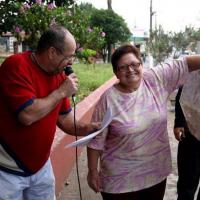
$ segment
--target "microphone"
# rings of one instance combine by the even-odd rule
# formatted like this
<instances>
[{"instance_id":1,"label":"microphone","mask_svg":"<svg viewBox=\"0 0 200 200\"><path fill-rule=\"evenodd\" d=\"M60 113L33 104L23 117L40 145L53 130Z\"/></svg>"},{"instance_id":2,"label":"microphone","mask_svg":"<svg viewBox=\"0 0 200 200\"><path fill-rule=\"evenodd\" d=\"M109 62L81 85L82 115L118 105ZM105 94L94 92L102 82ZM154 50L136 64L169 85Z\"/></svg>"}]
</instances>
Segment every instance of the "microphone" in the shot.
<instances>
[{"instance_id":1,"label":"microphone","mask_svg":"<svg viewBox=\"0 0 200 200\"><path fill-rule=\"evenodd\" d=\"M72 70L71 66L66 66L64 69L65 74L68 76L73 73L74 73L73 68ZM76 100L75 94L73 94L72 97L73 102L77 101Z\"/></svg>"}]
</instances>

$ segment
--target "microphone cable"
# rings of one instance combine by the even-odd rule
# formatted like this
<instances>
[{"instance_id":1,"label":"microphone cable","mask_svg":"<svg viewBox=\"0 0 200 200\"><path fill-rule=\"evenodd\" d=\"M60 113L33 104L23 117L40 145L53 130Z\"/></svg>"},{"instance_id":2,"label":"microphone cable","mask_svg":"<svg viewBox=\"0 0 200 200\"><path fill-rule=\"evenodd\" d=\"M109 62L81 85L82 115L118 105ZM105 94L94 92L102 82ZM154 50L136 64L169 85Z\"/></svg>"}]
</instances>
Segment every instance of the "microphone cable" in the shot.
<instances>
[{"instance_id":1,"label":"microphone cable","mask_svg":"<svg viewBox=\"0 0 200 200\"><path fill-rule=\"evenodd\" d=\"M82 194L80 180L79 172L78 157L78 148L76 145L76 171L77 175L78 183L79 190L80 200L82 200ZM73 104L74 108L74 129L76 141L78 140L77 131L76 116L76 107L75 96L73 96L72 99Z\"/></svg>"},{"instance_id":2,"label":"microphone cable","mask_svg":"<svg viewBox=\"0 0 200 200\"><path fill-rule=\"evenodd\" d=\"M78 182L79 192L80 196L80 200L82 200L82 195L80 182L79 173L78 157L78 148L76 145L76 170ZM77 142L78 139L77 132L76 116L76 104L75 97L76 99L75 95L72 95L72 100L74 108L74 134ZM72 68L70 67L72 66L66 66L64 69L65 74L68 76L73 73L74 73Z\"/></svg>"}]
</instances>

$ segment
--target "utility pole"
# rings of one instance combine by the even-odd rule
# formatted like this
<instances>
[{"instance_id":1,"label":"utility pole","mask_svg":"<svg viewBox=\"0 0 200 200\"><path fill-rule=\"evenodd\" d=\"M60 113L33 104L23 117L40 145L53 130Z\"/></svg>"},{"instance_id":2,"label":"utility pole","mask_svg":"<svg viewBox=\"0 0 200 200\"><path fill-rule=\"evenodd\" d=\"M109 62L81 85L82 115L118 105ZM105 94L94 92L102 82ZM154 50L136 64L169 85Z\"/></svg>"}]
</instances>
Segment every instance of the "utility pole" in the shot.
<instances>
[{"instance_id":1,"label":"utility pole","mask_svg":"<svg viewBox=\"0 0 200 200\"><path fill-rule=\"evenodd\" d=\"M157 29L157 14L155 14L155 27L154 25L156 31Z\"/></svg>"},{"instance_id":2,"label":"utility pole","mask_svg":"<svg viewBox=\"0 0 200 200\"><path fill-rule=\"evenodd\" d=\"M152 0L150 0L150 31L149 29L150 37L150 44L152 41L152 18L155 13L154 11L153 13L152 4Z\"/></svg>"},{"instance_id":3,"label":"utility pole","mask_svg":"<svg viewBox=\"0 0 200 200\"><path fill-rule=\"evenodd\" d=\"M112 0L107 0L108 9L111 9L112 11Z\"/></svg>"}]
</instances>

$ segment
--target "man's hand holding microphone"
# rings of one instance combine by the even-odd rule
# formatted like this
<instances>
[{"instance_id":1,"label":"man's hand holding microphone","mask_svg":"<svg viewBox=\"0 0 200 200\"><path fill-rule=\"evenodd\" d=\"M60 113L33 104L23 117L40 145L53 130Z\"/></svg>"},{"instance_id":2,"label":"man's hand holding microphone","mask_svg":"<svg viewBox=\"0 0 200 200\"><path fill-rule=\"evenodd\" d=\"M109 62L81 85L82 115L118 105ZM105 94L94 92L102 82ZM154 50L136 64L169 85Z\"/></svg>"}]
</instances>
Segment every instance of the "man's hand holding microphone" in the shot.
<instances>
[{"instance_id":1,"label":"man's hand holding microphone","mask_svg":"<svg viewBox=\"0 0 200 200\"><path fill-rule=\"evenodd\" d=\"M64 99L64 97L70 97L74 98L76 93L77 93L78 89L78 79L76 75L73 71L71 67L72 66L67 66L64 70L64 71L67 76L65 80L63 82L59 88L59 90L61 93Z\"/></svg>"},{"instance_id":2,"label":"man's hand holding microphone","mask_svg":"<svg viewBox=\"0 0 200 200\"><path fill-rule=\"evenodd\" d=\"M67 77L66 78L58 89L61 94L62 94L63 98L66 97L72 97L73 102L75 102L75 94L77 93L78 87L78 80L76 75L73 71L71 67L72 66L68 66L66 67L65 67L64 71ZM77 121L77 126L76 124L77 129L77 133L75 133L79 136L84 136L89 134L99 129L100 129L100 124L102 123L82 123L81 121ZM70 133L72 129L72 126L70 129L69 123L63 121L62 124L64 124L68 125L67 128L66 132ZM64 117L63 115L63 120L65 120ZM70 116L70 114L67 115ZM61 116L60 120L62 118ZM71 134L74 135L74 133Z\"/></svg>"}]
</instances>

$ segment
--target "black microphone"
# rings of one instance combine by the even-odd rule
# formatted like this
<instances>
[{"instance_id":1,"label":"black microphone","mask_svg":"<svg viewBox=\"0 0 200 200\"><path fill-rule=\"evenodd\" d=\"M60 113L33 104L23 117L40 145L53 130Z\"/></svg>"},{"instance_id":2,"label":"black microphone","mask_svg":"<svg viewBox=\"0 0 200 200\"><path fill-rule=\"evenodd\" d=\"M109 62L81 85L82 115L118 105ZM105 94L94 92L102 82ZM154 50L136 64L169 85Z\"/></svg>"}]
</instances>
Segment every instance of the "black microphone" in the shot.
<instances>
[{"instance_id":1,"label":"black microphone","mask_svg":"<svg viewBox=\"0 0 200 200\"><path fill-rule=\"evenodd\" d=\"M67 76L73 73L74 73L72 68L70 67L72 66L66 66L64 69L64 71Z\"/></svg>"},{"instance_id":2,"label":"black microphone","mask_svg":"<svg viewBox=\"0 0 200 200\"><path fill-rule=\"evenodd\" d=\"M66 66L64 69L65 74L68 76L73 73L74 73L73 68L72 70L71 66ZM72 99L75 103L76 99L75 94L72 95Z\"/></svg>"}]
</instances>

